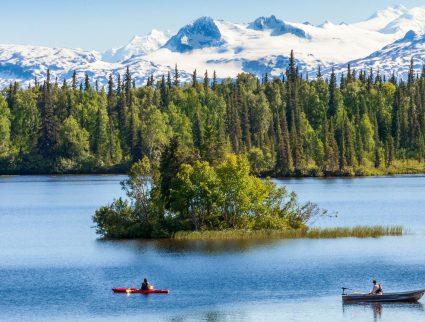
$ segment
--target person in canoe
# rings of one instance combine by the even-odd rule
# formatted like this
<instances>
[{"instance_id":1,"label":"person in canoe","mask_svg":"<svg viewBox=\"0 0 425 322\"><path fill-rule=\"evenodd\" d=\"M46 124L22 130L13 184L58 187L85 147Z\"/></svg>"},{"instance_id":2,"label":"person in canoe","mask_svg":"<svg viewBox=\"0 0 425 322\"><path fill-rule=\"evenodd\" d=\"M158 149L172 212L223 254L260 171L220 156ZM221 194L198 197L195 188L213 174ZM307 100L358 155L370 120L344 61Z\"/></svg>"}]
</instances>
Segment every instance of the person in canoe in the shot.
<instances>
[{"instance_id":1,"label":"person in canoe","mask_svg":"<svg viewBox=\"0 0 425 322\"><path fill-rule=\"evenodd\" d=\"M383 290L382 285L375 280L373 280L372 283L373 283L373 287L370 293L368 294L373 295L383 295Z\"/></svg>"},{"instance_id":2,"label":"person in canoe","mask_svg":"<svg viewBox=\"0 0 425 322\"><path fill-rule=\"evenodd\" d=\"M144 280L141 286L141 290L151 290L155 288L150 284L146 278L144 278Z\"/></svg>"}]
</instances>

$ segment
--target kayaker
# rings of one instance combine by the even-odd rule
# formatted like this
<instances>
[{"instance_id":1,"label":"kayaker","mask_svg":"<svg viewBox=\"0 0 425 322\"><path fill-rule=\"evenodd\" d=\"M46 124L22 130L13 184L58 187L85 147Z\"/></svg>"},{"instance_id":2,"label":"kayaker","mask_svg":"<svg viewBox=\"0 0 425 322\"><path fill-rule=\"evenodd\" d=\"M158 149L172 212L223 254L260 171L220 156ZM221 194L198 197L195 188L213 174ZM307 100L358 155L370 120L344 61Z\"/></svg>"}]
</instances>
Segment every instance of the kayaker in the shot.
<instances>
[{"instance_id":1,"label":"kayaker","mask_svg":"<svg viewBox=\"0 0 425 322\"><path fill-rule=\"evenodd\" d=\"M153 288L147 280L145 277L144 280L141 286L141 290L149 290Z\"/></svg>"},{"instance_id":2,"label":"kayaker","mask_svg":"<svg viewBox=\"0 0 425 322\"><path fill-rule=\"evenodd\" d=\"M373 295L383 295L383 289L380 283L377 283L376 279L371 282L373 283L373 287L370 293L368 294Z\"/></svg>"}]
</instances>

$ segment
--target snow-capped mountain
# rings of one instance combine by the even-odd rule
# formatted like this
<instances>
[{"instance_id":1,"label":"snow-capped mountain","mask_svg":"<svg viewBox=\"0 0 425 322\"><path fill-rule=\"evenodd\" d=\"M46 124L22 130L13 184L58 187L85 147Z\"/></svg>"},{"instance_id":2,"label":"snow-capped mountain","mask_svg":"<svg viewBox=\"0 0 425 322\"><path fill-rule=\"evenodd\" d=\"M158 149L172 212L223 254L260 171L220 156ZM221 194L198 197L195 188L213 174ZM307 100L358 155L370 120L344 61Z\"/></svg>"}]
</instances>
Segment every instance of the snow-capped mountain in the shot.
<instances>
[{"instance_id":1,"label":"snow-capped mountain","mask_svg":"<svg viewBox=\"0 0 425 322\"><path fill-rule=\"evenodd\" d=\"M405 37L392 43L364 58L352 61L350 63L351 68L358 70L370 70L371 67L374 71L380 70L383 73L388 75L392 72L394 72L396 76L406 79L408 74L408 69L412 58L414 68L417 72L421 71L425 63L425 34L417 35L413 30L406 33ZM343 65L339 65L336 70L337 73L341 73L345 71L347 66Z\"/></svg>"},{"instance_id":2,"label":"snow-capped mountain","mask_svg":"<svg viewBox=\"0 0 425 322\"><path fill-rule=\"evenodd\" d=\"M342 71L349 61L354 68L380 69L381 73L390 74L394 71L401 76L405 76L412 56L418 69L425 61L425 6L408 9L402 6L394 6L379 11L364 21L349 24L326 21L316 26L308 23L298 23L285 21L274 16L260 17L250 23L235 23L206 17L202 17L183 27L175 34L154 30L146 36L136 36L126 45L120 48L109 50L103 53L76 49L57 49L38 46L10 45L0 45L0 86L4 86L15 80L26 84L35 78L42 79L46 76L47 69L60 80L70 77L75 70L81 80L86 73L104 85L110 73L123 73L129 67L137 83L142 84L151 74L158 78L172 70L177 63L184 79L190 79L190 74L196 68L200 76L205 69L211 73L214 69L220 78L233 77L242 72L248 72L260 75L267 73L272 76L282 76L287 66L289 53L293 48L300 70L314 76L319 65L326 71L332 66Z\"/></svg>"},{"instance_id":3,"label":"snow-capped mountain","mask_svg":"<svg viewBox=\"0 0 425 322\"><path fill-rule=\"evenodd\" d=\"M286 60L291 50L294 49L295 55L305 70L314 70L320 65L326 66L337 64L364 57L401 37L397 35L384 33L346 24L334 24L328 21L318 26L299 23L284 22L273 16L259 18L253 22L244 24L239 24L218 20L202 18L185 27L162 48L144 57L149 60L161 65L165 65L175 61L183 70L192 71L196 68L200 70L216 70L221 77L233 77L242 71L251 72L260 75L267 72L275 76L282 75L286 67L282 62ZM186 43L188 39L203 39L211 34L215 37L209 37L203 46L196 46L201 42L191 43L190 47ZM214 33L209 32L214 29Z\"/></svg>"},{"instance_id":4,"label":"snow-capped mountain","mask_svg":"<svg viewBox=\"0 0 425 322\"><path fill-rule=\"evenodd\" d=\"M37 46L19 45L0 45L0 82L4 85L12 81L24 82L36 78L43 79L46 75L47 69L51 70L53 75L67 78L71 76L73 70L86 70L90 72L107 67L107 65L101 61L98 53L71 49L60 49Z\"/></svg>"},{"instance_id":5,"label":"snow-capped mountain","mask_svg":"<svg viewBox=\"0 0 425 322\"><path fill-rule=\"evenodd\" d=\"M164 47L174 52L178 52L182 53L194 50L195 49L201 49L211 47L219 47L224 44L221 33L213 19L209 17L201 17L191 24L184 27L164 45Z\"/></svg>"},{"instance_id":6,"label":"snow-capped mountain","mask_svg":"<svg viewBox=\"0 0 425 322\"><path fill-rule=\"evenodd\" d=\"M248 24L248 28L251 29L261 31L265 31L269 30L272 36L279 36L285 34L292 34L299 37L307 38L305 31L301 29L288 24L272 15L273 16L267 17L261 17L252 22Z\"/></svg>"},{"instance_id":7,"label":"snow-capped mountain","mask_svg":"<svg viewBox=\"0 0 425 322\"><path fill-rule=\"evenodd\" d=\"M15 81L25 85L37 79L41 81L47 76L47 70L50 70L51 78L60 81L64 79L70 79L75 71L79 80L83 80L86 73L90 76L93 81L98 80L101 85L106 85L110 73L115 74L119 73L123 74L128 66L131 70L137 84L141 85L152 75L158 77L171 71L175 67L167 66L162 66L147 60L140 56L130 61L118 62L114 63L103 61L101 53L70 49L58 49L39 46L19 45L0 45L0 87L4 87ZM192 77L182 70L181 75L183 80Z\"/></svg>"},{"instance_id":8,"label":"snow-capped mountain","mask_svg":"<svg viewBox=\"0 0 425 322\"><path fill-rule=\"evenodd\" d=\"M130 42L126 45L122 47L116 49L112 49L108 50L102 54L102 59L107 62L111 62L113 63L127 60L133 56L140 55L145 55L155 51L161 47L169 40L170 36L169 31L165 32L154 29L146 36L134 36Z\"/></svg>"},{"instance_id":9,"label":"snow-capped mountain","mask_svg":"<svg viewBox=\"0 0 425 322\"><path fill-rule=\"evenodd\" d=\"M412 29L416 33L420 34L425 33L425 7L418 7L407 11L407 9L405 12L382 29L381 28L381 32L391 34L403 33L404 34Z\"/></svg>"},{"instance_id":10,"label":"snow-capped mountain","mask_svg":"<svg viewBox=\"0 0 425 322\"><path fill-rule=\"evenodd\" d=\"M380 31L384 30L389 24L408 12L407 8L401 5L397 5L395 6L391 6L384 9L380 10L375 13L370 17L364 21L359 22L354 24L356 26L360 28L369 30L374 31Z\"/></svg>"}]
</instances>

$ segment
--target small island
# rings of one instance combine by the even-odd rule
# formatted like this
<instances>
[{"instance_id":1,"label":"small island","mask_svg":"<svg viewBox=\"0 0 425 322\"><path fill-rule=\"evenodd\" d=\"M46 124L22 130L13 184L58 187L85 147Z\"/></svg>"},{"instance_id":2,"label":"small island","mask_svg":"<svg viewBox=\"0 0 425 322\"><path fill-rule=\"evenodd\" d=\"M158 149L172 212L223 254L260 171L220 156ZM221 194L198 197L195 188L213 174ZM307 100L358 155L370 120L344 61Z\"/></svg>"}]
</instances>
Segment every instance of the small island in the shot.
<instances>
[{"instance_id":1,"label":"small island","mask_svg":"<svg viewBox=\"0 0 425 322\"><path fill-rule=\"evenodd\" d=\"M294 192L290 192L284 187L279 187L269 178L261 179L252 175L248 159L243 155L227 154L223 160L214 164L194 158L188 158L181 149L178 139L174 138L164 152L159 165L152 164L146 156L132 166L127 179L121 183L128 198L114 200L111 204L98 209L93 217L98 233L105 238L115 239L138 238L173 238L179 240L202 239L253 239L367 237L377 237L385 235L403 235L403 227L381 227L327 228L329 229L311 228L307 225L311 219L327 215L327 211L319 208L316 204L309 202L301 204Z\"/></svg>"}]
</instances>

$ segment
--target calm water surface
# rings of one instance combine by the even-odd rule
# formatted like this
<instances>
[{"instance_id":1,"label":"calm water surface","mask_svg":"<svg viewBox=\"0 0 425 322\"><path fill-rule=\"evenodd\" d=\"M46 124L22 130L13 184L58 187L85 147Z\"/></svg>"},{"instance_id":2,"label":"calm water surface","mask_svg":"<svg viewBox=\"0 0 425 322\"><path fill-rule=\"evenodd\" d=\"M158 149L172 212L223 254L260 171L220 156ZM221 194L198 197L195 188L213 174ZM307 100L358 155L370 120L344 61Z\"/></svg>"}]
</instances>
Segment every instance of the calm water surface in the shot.
<instances>
[{"instance_id":1,"label":"calm water surface","mask_svg":"<svg viewBox=\"0 0 425 322\"><path fill-rule=\"evenodd\" d=\"M370 278L382 280L385 292L425 288L425 177L414 176L350 179L310 179L278 181L299 193L301 199L315 201L332 212L339 212L337 217L316 221L317 226L376 225L382 224L402 225L410 230L408 236L373 239L302 240L247 242L99 241L96 236L91 219L95 209L121 195L119 182L123 177L118 176L0 177L0 320L11 321L35 320L100 321L254 321L425 321L425 313L423 304L367 305L342 306L339 287L344 286L365 292L370 286ZM145 275L149 277L158 288L169 288L172 292L168 295L121 295L110 292L112 287L138 286Z\"/></svg>"}]
</instances>

